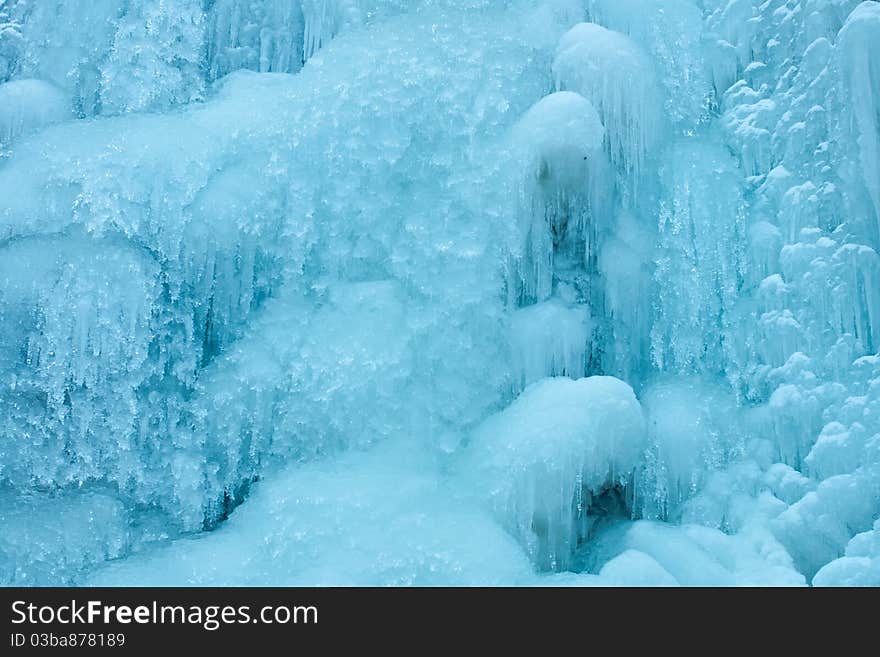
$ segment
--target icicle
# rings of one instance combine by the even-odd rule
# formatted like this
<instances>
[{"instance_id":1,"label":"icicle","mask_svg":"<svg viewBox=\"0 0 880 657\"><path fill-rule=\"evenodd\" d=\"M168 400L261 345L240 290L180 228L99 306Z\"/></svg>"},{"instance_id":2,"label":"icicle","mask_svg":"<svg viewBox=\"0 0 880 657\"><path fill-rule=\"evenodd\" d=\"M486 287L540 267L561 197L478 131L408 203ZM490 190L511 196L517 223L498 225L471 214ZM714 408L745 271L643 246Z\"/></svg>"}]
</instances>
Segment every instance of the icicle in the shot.
<instances>
[{"instance_id":1,"label":"icicle","mask_svg":"<svg viewBox=\"0 0 880 657\"><path fill-rule=\"evenodd\" d=\"M568 306L556 298L545 302L529 306L516 311L511 319L511 343L517 387L521 389L542 377L564 375L575 379L584 376L592 328L588 307L584 305Z\"/></svg>"},{"instance_id":2,"label":"icicle","mask_svg":"<svg viewBox=\"0 0 880 657\"><path fill-rule=\"evenodd\" d=\"M208 24L206 32L207 64L210 79L217 79L235 70L248 69L263 72L282 72L291 73L299 70L303 60L303 14L299 3L294 0L271 0L263 2L251 2L247 0L217 0L207 13Z\"/></svg>"},{"instance_id":3,"label":"icicle","mask_svg":"<svg viewBox=\"0 0 880 657\"><path fill-rule=\"evenodd\" d=\"M859 5L852 13L839 33L839 49L844 78L848 89L845 93L851 104L851 111L859 134L858 141L864 179L873 207L878 228L880 232L880 117L880 51L877 46L880 29L880 3L866 1Z\"/></svg>"},{"instance_id":4,"label":"icicle","mask_svg":"<svg viewBox=\"0 0 880 657\"><path fill-rule=\"evenodd\" d=\"M68 98L58 89L51 84L40 80L21 79L0 84L0 158L13 142L17 138L73 116Z\"/></svg>"},{"instance_id":5,"label":"icicle","mask_svg":"<svg viewBox=\"0 0 880 657\"><path fill-rule=\"evenodd\" d=\"M318 50L335 36L343 25L344 15L346 9L344 0L303 0L302 9L304 20L303 49L303 61L310 59Z\"/></svg>"}]
</instances>

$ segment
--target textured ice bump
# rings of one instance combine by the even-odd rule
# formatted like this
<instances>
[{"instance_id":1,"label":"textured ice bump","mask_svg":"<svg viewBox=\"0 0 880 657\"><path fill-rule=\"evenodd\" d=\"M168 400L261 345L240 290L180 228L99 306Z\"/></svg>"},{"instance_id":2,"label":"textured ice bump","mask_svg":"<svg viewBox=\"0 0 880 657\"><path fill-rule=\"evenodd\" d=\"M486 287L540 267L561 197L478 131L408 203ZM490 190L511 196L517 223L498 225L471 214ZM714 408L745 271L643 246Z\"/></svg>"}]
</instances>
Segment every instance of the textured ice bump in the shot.
<instances>
[{"instance_id":1,"label":"textured ice bump","mask_svg":"<svg viewBox=\"0 0 880 657\"><path fill-rule=\"evenodd\" d=\"M516 127L514 138L529 160L528 170L543 185L555 190L575 189L581 187L586 181L594 160L598 159L604 135L604 128L596 109L587 99L577 93L569 91L560 91L545 97L528 110Z\"/></svg>"},{"instance_id":2,"label":"textured ice bump","mask_svg":"<svg viewBox=\"0 0 880 657\"><path fill-rule=\"evenodd\" d=\"M645 159L657 140L663 124L663 118L660 112L662 97L657 85L652 62L637 44L624 35L590 23L580 23L564 34L559 43L553 64L555 83L558 88L576 91L591 101L598 111L606 132L606 147L616 168L638 180Z\"/></svg>"},{"instance_id":3,"label":"textured ice bump","mask_svg":"<svg viewBox=\"0 0 880 657\"><path fill-rule=\"evenodd\" d=\"M566 570L572 551L589 535L592 525L600 515L616 510L592 508L593 500L609 493L620 496L621 512L626 507L626 488L631 485L634 471L645 445L645 425L640 405L628 384L611 377L591 377L583 379L551 378L533 383L507 408L488 419L475 429L465 453L464 473L474 482L476 495L487 500L490 507L522 543L542 568Z\"/></svg>"}]
</instances>

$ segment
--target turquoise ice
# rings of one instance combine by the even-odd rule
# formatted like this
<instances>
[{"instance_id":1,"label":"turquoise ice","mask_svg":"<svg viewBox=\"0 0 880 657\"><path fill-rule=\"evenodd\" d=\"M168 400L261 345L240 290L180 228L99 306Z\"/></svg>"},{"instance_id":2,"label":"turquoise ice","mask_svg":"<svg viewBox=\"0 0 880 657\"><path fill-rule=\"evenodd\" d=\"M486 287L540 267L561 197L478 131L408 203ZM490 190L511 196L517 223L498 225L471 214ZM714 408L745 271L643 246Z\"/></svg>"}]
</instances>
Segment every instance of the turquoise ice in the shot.
<instances>
[{"instance_id":1,"label":"turquoise ice","mask_svg":"<svg viewBox=\"0 0 880 657\"><path fill-rule=\"evenodd\" d=\"M880 2L836 0L0 0L0 584L431 585L880 585Z\"/></svg>"}]
</instances>

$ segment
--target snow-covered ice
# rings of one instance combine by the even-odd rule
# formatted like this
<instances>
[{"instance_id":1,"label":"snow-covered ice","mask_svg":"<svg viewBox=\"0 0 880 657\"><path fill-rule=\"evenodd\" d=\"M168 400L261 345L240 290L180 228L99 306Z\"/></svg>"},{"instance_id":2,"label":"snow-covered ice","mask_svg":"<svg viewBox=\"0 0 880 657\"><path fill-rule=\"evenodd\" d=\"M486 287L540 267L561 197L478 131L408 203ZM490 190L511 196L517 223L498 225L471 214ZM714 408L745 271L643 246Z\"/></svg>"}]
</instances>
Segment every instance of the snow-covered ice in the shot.
<instances>
[{"instance_id":1,"label":"snow-covered ice","mask_svg":"<svg viewBox=\"0 0 880 657\"><path fill-rule=\"evenodd\" d=\"M591 534L597 521L614 512L628 513L627 498L631 494L634 473L645 446L645 422L639 403L629 385L613 377L596 376L574 380L564 377L543 379L529 386L509 407L490 417L475 429L464 452L460 487L474 487L476 499L486 501L512 533L519 538L539 566L557 570L565 569L574 548Z\"/></svg>"}]
</instances>

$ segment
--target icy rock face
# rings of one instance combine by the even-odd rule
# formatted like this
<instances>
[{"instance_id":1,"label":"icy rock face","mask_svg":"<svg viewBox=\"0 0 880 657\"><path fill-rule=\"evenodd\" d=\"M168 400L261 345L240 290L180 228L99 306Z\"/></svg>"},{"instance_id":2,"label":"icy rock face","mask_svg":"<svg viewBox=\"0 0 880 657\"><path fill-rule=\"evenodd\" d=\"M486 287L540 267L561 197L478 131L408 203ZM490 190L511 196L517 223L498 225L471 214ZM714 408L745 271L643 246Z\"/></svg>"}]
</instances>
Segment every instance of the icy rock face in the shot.
<instances>
[{"instance_id":1,"label":"icy rock face","mask_svg":"<svg viewBox=\"0 0 880 657\"><path fill-rule=\"evenodd\" d=\"M605 513L626 512L628 488L645 444L645 426L641 408L631 388L622 381L609 377L589 377L584 379L550 378L532 384L506 409L488 419L474 430L466 454L465 476L476 484L476 495L487 498L492 509L519 539L539 566L544 569L567 570L572 550L589 536L593 524ZM599 497L618 495L619 509L600 509Z\"/></svg>"},{"instance_id":2,"label":"icy rock face","mask_svg":"<svg viewBox=\"0 0 880 657\"><path fill-rule=\"evenodd\" d=\"M17 142L10 166L0 172L3 263L3 404L3 478L17 487L110 484L126 502L166 511L173 531L212 526L246 495L250 481L272 460L302 460L355 445L365 445L405 430L441 437L482 418L510 387L510 373L498 365L506 360L502 284L505 244L496 240L508 189L487 207L474 188L488 189L507 174L482 163L544 88L550 75L529 62L533 38L511 41L485 39L486 30L515 34L520 23L495 12L463 28L457 22L392 22L387 52L376 51L373 32L351 36L337 54L321 52L298 76L228 75L209 101L173 114L145 114L81 123L67 122ZM479 46L482 58L500 62L488 77L451 64ZM343 75L361 82L336 100L340 112L328 112L324 91ZM426 80L417 93L410 82L430 67L446 81ZM408 67L378 65L393 53L410 52ZM449 359L464 344L476 357ZM437 84L455 90L437 102ZM441 272L448 284L434 285Z\"/></svg>"},{"instance_id":3,"label":"icy rock face","mask_svg":"<svg viewBox=\"0 0 880 657\"><path fill-rule=\"evenodd\" d=\"M229 482L207 480L206 443L189 406L200 370L240 334L242 323L282 278L278 255L283 251L288 262L297 250L281 233L283 192L269 188L251 198L248 174L267 181L263 156L233 165L238 175L194 176L198 166L217 166L224 144L210 138L210 128L178 121L177 143L165 146L178 154L186 144L193 159L184 162L161 148L141 148L173 129L162 116L143 116L137 129L120 121L92 125L86 136L71 122L57 126L58 133L44 132L29 146L16 147L15 159L29 164L2 171L4 255L4 350L12 377L4 379L4 450L19 457L4 464L4 471L18 483L81 483L95 477L115 482L138 501L175 507L186 526L202 525L204 499L220 495ZM42 168L45 179L75 192L54 197L52 184L22 195L13 193L29 166ZM42 150L46 139L69 143L68 152ZM131 174L110 178L104 173L127 168ZM120 144L130 139L135 163Z\"/></svg>"},{"instance_id":4,"label":"icy rock face","mask_svg":"<svg viewBox=\"0 0 880 657\"><path fill-rule=\"evenodd\" d=\"M876 210L861 146L875 134L874 119L858 121L873 101L871 51L860 42L874 19L877 4L852 2L804 3L794 7L771 3L772 14L754 22L754 62L746 67L742 80L725 92L722 117L729 145L740 152L743 168L752 176L745 196L751 207L750 250L761 266L746 275L747 288L757 289L753 299L739 306L761 322L754 344L736 339L737 359L745 364L744 394L765 401L758 430L771 437L777 459L811 476L811 489L771 522L773 530L809 579L828 560L842 555L853 533L867 531L878 514L876 454L866 447L878 430L870 402L876 373L871 354L876 353Z\"/></svg>"}]
</instances>

